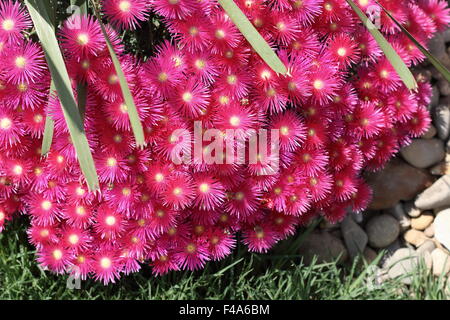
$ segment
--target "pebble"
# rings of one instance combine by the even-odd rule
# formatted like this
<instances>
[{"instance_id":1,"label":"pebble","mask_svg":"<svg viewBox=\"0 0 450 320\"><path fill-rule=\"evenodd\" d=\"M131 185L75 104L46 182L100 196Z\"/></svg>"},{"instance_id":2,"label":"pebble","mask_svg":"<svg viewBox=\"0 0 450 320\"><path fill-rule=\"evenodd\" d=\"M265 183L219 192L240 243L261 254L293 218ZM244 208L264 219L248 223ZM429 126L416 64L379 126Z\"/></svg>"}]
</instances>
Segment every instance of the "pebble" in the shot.
<instances>
[{"instance_id":1,"label":"pebble","mask_svg":"<svg viewBox=\"0 0 450 320\"><path fill-rule=\"evenodd\" d=\"M402 231L408 230L411 225L411 220L409 216L405 213L403 206L401 202L399 202L392 208L386 210L386 213L388 213L395 217L398 221L400 225Z\"/></svg>"},{"instance_id":2,"label":"pebble","mask_svg":"<svg viewBox=\"0 0 450 320\"><path fill-rule=\"evenodd\" d=\"M433 118L434 124L436 128L438 136L441 140L445 140L449 137L450 131L450 110L448 105L439 104L435 109L433 113ZM448 86L448 81L447 84Z\"/></svg>"},{"instance_id":3,"label":"pebble","mask_svg":"<svg viewBox=\"0 0 450 320\"><path fill-rule=\"evenodd\" d=\"M359 255L363 253L367 245L368 241L368 236L360 226L354 221L349 214L341 223L341 231L349 254L352 259Z\"/></svg>"},{"instance_id":4,"label":"pebble","mask_svg":"<svg viewBox=\"0 0 450 320\"><path fill-rule=\"evenodd\" d=\"M450 256L443 250L439 248L435 248L431 254L433 266L433 274L436 276L445 276L450 270Z\"/></svg>"},{"instance_id":5,"label":"pebble","mask_svg":"<svg viewBox=\"0 0 450 320\"><path fill-rule=\"evenodd\" d=\"M393 158L386 166L384 170L372 173L366 173L365 175L367 183L370 185L373 191L373 199L368 209L377 210L388 209L396 204L401 200L411 200L420 192L430 185L432 181L431 175L423 170L415 168L399 158Z\"/></svg>"},{"instance_id":6,"label":"pebble","mask_svg":"<svg viewBox=\"0 0 450 320\"><path fill-rule=\"evenodd\" d=\"M400 226L398 221L390 215L386 214L383 214L372 218L366 225L366 230L370 246L376 248L385 248L396 240L399 235L400 231Z\"/></svg>"},{"instance_id":7,"label":"pebble","mask_svg":"<svg viewBox=\"0 0 450 320\"><path fill-rule=\"evenodd\" d=\"M450 250L450 209L447 209L440 211L437 215L434 222L434 231L436 240L438 241L448 249Z\"/></svg>"},{"instance_id":8,"label":"pebble","mask_svg":"<svg viewBox=\"0 0 450 320\"><path fill-rule=\"evenodd\" d=\"M429 226L430 226L434 219L434 216L431 214L422 214L422 215L416 218L411 219L411 226L413 229L420 230L424 230Z\"/></svg>"},{"instance_id":9,"label":"pebble","mask_svg":"<svg viewBox=\"0 0 450 320\"><path fill-rule=\"evenodd\" d=\"M417 168L426 168L436 164L444 159L445 157L444 143L441 140L433 138L434 139L416 139L408 146L402 148L400 152L403 158L410 164Z\"/></svg>"},{"instance_id":10,"label":"pebble","mask_svg":"<svg viewBox=\"0 0 450 320\"><path fill-rule=\"evenodd\" d=\"M407 284L411 284L413 278L412 274L417 268L419 264L420 259L419 255L412 250L408 248L400 248L386 261L384 267L388 270L388 274L391 279L402 277L400 282Z\"/></svg>"},{"instance_id":11,"label":"pebble","mask_svg":"<svg viewBox=\"0 0 450 320\"><path fill-rule=\"evenodd\" d=\"M342 241L338 238L332 235L327 232L314 232L310 234L300 246L299 251L300 255L302 255L304 263L308 265L313 261L314 257L316 257L318 263L323 263L336 261L339 256L339 263L342 263L346 261L348 257L348 253Z\"/></svg>"},{"instance_id":12,"label":"pebble","mask_svg":"<svg viewBox=\"0 0 450 320\"><path fill-rule=\"evenodd\" d=\"M436 245L434 241L430 240L426 240L423 244L418 247L416 251L418 254L422 254L425 252L431 253L436 247Z\"/></svg>"},{"instance_id":13,"label":"pebble","mask_svg":"<svg viewBox=\"0 0 450 320\"><path fill-rule=\"evenodd\" d=\"M415 246L416 247L418 247L428 240L428 239L423 232L414 229L410 229L404 233L403 237L406 242L411 244Z\"/></svg>"},{"instance_id":14,"label":"pebble","mask_svg":"<svg viewBox=\"0 0 450 320\"><path fill-rule=\"evenodd\" d=\"M420 209L424 210L438 208L436 207L449 206L450 204L450 175L444 175L425 190L419 195L415 201L415 206Z\"/></svg>"},{"instance_id":15,"label":"pebble","mask_svg":"<svg viewBox=\"0 0 450 320\"><path fill-rule=\"evenodd\" d=\"M440 95L438 87L434 85L432 88L432 93L430 105L431 108L435 108L439 103L439 99Z\"/></svg>"},{"instance_id":16,"label":"pebble","mask_svg":"<svg viewBox=\"0 0 450 320\"><path fill-rule=\"evenodd\" d=\"M410 201L406 202L405 202L403 206L404 210L409 217L413 218L417 217L421 215L421 210L416 207L415 208L414 202Z\"/></svg>"},{"instance_id":17,"label":"pebble","mask_svg":"<svg viewBox=\"0 0 450 320\"><path fill-rule=\"evenodd\" d=\"M450 84L447 80L443 79L439 79L438 84L440 94L444 96L449 96L450 94Z\"/></svg>"},{"instance_id":18,"label":"pebble","mask_svg":"<svg viewBox=\"0 0 450 320\"><path fill-rule=\"evenodd\" d=\"M445 162L440 162L440 163L434 166L430 169L430 173L434 175L440 175L438 176L450 174L450 163L443 161Z\"/></svg>"},{"instance_id":19,"label":"pebble","mask_svg":"<svg viewBox=\"0 0 450 320\"><path fill-rule=\"evenodd\" d=\"M427 237L432 238L433 238L435 233L434 230L434 224L432 223L431 225L424 230L424 233Z\"/></svg>"},{"instance_id":20,"label":"pebble","mask_svg":"<svg viewBox=\"0 0 450 320\"><path fill-rule=\"evenodd\" d=\"M366 263L370 264L371 263L376 259L378 255L377 252L369 247L366 247L364 250L363 254L364 260L365 258Z\"/></svg>"},{"instance_id":21,"label":"pebble","mask_svg":"<svg viewBox=\"0 0 450 320\"><path fill-rule=\"evenodd\" d=\"M436 136L437 132L437 130L435 126L431 124L428 130L423 134L422 138L425 139L430 139Z\"/></svg>"}]
</instances>

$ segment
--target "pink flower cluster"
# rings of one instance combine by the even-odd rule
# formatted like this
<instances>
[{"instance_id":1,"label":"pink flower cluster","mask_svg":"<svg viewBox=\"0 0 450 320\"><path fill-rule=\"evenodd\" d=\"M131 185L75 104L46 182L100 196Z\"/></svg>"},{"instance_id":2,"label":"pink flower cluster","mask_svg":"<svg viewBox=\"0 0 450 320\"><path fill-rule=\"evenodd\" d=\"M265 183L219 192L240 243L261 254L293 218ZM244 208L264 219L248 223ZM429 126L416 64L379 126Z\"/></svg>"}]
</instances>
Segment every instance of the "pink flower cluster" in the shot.
<instances>
[{"instance_id":1,"label":"pink flower cluster","mask_svg":"<svg viewBox=\"0 0 450 320\"><path fill-rule=\"evenodd\" d=\"M0 229L17 212L30 215L29 241L37 247L38 263L56 273L72 272L84 279L92 277L105 283L114 282L123 273L137 272L143 263L150 263L156 276L172 270L199 269L208 261L222 259L234 249L238 233L250 251L266 252L277 242L295 233L298 226L321 214L333 222L342 219L348 210L363 211L369 203L371 192L361 177L361 170L377 170L413 137L423 134L430 122L426 106L430 103L431 86L419 80L417 92L411 92L404 85L369 33L361 24L345 0L236 0L237 4L277 53L289 70L287 75L276 74L260 59L215 0L104 0L101 8L111 24L107 29L131 89L145 133L146 148L136 148L119 82L98 22L91 16L73 16L63 23L58 35L75 92L78 83L87 84L87 102L83 113L85 129L101 184L99 193L89 192L84 182L57 95L49 94L50 76L41 46L24 35L32 26L30 18L18 1L0 0ZM215 128L225 133L227 129L280 129L280 170L272 175L260 175L266 169L264 164L174 164L170 154L180 142L172 133L181 127L193 133L193 121L201 121L205 129ZM450 21L446 0L379 0L423 44L437 31L443 30ZM149 16L150 10L161 16L174 40L162 43L156 56L146 62L126 53L114 29L135 28ZM421 62L425 57L383 12L380 18L382 31L408 66ZM54 119L55 133L49 156L41 158L41 146L47 113ZM375 4L373 0L358 0L358 5L364 10ZM209 150L205 141L204 152Z\"/></svg>"}]
</instances>

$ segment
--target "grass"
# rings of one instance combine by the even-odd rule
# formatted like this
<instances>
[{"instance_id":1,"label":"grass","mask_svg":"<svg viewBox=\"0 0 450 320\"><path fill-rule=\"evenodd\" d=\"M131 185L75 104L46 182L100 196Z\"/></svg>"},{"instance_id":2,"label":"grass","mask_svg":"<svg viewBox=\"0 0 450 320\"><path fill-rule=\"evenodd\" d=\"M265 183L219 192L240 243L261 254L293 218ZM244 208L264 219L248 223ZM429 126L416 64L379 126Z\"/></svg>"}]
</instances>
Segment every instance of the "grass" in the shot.
<instances>
[{"instance_id":1,"label":"grass","mask_svg":"<svg viewBox=\"0 0 450 320\"><path fill-rule=\"evenodd\" d=\"M196 272L174 272L159 278L152 277L150 268L145 266L141 272L123 278L114 285L106 286L90 281L82 282L80 290L67 288L67 277L54 275L39 268L36 263L33 248L27 244L24 219L17 219L0 236L0 299L139 299L248 299L267 299L271 300L284 299L421 299L445 299L444 279L435 279L423 269L414 273L412 284L408 286L401 284L400 279L388 281L379 286L368 285L370 276L367 268L362 268L356 263L346 266L339 266L335 263L314 263L308 267L301 263L301 257L285 249L297 245L298 239L290 239L280 245L269 255L261 255L249 253L243 247L239 247L232 257L220 262L208 264L204 270Z\"/></svg>"}]
</instances>

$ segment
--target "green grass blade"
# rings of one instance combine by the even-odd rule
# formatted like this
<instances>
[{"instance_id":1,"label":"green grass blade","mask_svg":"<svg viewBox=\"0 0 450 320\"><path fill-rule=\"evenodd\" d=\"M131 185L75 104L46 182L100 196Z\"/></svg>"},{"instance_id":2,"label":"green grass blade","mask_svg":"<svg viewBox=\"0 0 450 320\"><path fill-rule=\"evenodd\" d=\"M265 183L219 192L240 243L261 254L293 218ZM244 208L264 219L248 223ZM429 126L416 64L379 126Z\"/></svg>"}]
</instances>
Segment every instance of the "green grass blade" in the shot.
<instances>
[{"instance_id":1,"label":"green grass blade","mask_svg":"<svg viewBox=\"0 0 450 320\"><path fill-rule=\"evenodd\" d=\"M391 45L385 38L377 28L370 20L355 3L351 0L346 0L353 10L355 12L376 41L393 67L408 89L413 90L417 90L417 84L414 77L409 69Z\"/></svg>"},{"instance_id":2,"label":"green grass blade","mask_svg":"<svg viewBox=\"0 0 450 320\"><path fill-rule=\"evenodd\" d=\"M230 18L247 40L253 48L266 63L270 67L277 73L285 74L288 72L286 67L273 50L259 33L253 25L247 18L237 5L235 4L233 0L218 0L218 1Z\"/></svg>"},{"instance_id":3,"label":"green grass blade","mask_svg":"<svg viewBox=\"0 0 450 320\"><path fill-rule=\"evenodd\" d=\"M116 73L119 79L120 84L124 100L127 107L129 117L132 129L137 146L140 147L145 146L145 140L143 128L141 121L140 121L136 106L128 84L123 71L119 60L115 52L105 27L101 19L97 5L94 1L93 4L93 8L95 15L99 21L104 38L105 38L108 49L115 68Z\"/></svg>"},{"instance_id":4,"label":"green grass blade","mask_svg":"<svg viewBox=\"0 0 450 320\"><path fill-rule=\"evenodd\" d=\"M41 155L44 156L49 152L51 147L54 131L54 122L52 118L48 113L46 116L44 133L42 145L41 150ZM50 99L50 95L54 94L55 90L55 86L53 81L52 79L51 83L49 95L49 101Z\"/></svg>"},{"instance_id":5,"label":"green grass blade","mask_svg":"<svg viewBox=\"0 0 450 320\"><path fill-rule=\"evenodd\" d=\"M42 0L26 0L25 2L35 27L38 36L42 45L57 93L61 103L62 109L77 156L82 171L86 180L88 186L91 191L99 190L99 182L93 158L89 148L88 141L84 129L82 120L72 91L70 79L65 66L64 60L57 41L45 4Z\"/></svg>"},{"instance_id":6,"label":"green grass blade","mask_svg":"<svg viewBox=\"0 0 450 320\"><path fill-rule=\"evenodd\" d=\"M428 59L433 65L443 76L446 80L450 82L450 71L444 66L440 60L435 57L409 33L409 31L402 25L391 15L389 11L384 8L378 1L375 1L388 16L402 31L417 47Z\"/></svg>"}]
</instances>

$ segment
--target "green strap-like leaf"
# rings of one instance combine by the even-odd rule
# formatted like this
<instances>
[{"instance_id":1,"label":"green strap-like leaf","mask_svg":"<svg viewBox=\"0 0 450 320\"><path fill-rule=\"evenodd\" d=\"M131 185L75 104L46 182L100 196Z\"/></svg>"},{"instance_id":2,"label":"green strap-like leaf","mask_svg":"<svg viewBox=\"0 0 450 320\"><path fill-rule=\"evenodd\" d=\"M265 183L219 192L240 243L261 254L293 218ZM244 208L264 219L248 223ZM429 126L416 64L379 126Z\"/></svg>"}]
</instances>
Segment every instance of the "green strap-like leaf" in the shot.
<instances>
[{"instance_id":1,"label":"green strap-like leaf","mask_svg":"<svg viewBox=\"0 0 450 320\"><path fill-rule=\"evenodd\" d=\"M132 129L135 139L137 146L140 147L145 146L145 140L143 127L139 117L137 109L127 81L118 58L115 52L105 27L101 19L99 11L97 6L98 4L93 1L93 9L96 16L100 24L102 32L106 41L107 46L112 60L114 65L117 76L118 76L123 96L127 109Z\"/></svg>"},{"instance_id":2,"label":"green strap-like leaf","mask_svg":"<svg viewBox=\"0 0 450 320\"><path fill-rule=\"evenodd\" d=\"M95 192L99 187L99 182L95 167L94 161L91 153L81 117L74 97L69 76L51 22L44 1L40 0L25 0L26 5L32 19L38 36L42 45L57 93L60 100L65 120L67 124L73 145L74 145L80 166L90 190Z\"/></svg>"},{"instance_id":3,"label":"green strap-like leaf","mask_svg":"<svg viewBox=\"0 0 450 320\"><path fill-rule=\"evenodd\" d=\"M270 67L277 73L286 74L288 69L286 67L273 50L259 33L253 25L247 18L237 5L235 4L233 0L218 0L218 1L230 18L247 40L253 48L266 63Z\"/></svg>"},{"instance_id":4,"label":"green strap-like leaf","mask_svg":"<svg viewBox=\"0 0 450 320\"><path fill-rule=\"evenodd\" d=\"M86 15L87 13L87 0L72 0L70 1L71 5L74 5L80 8L80 14L82 15Z\"/></svg>"},{"instance_id":5,"label":"green strap-like leaf","mask_svg":"<svg viewBox=\"0 0 450 320\"><path fill-rule=\"evenodd\" d=\"M413 90L417 90L417 84L413 75L411 72L389 42L388 42L377 28L355 3L351 0L346 0L347 2L355 12L376 41L393 67L408 89Z\"/></svg>"},{"instance_id":6,"label":"green strap-like leaf","mask_svg":"<svg viewBox=\"0 0 450 320\"><path fill-rule=\"evenodd\" d=\"M41 151L41 156L46 156L50 150L53 138L54 130L54 122L52 118L48 113L46 116L44 133ZM50 95L54 94L55 90L55 86L53 81L52 79L51 83L49 95L49 102L50 100Z\"/></svg>"},{"instance_id":7,"label":"green strap-like leaf","mask_svg":"<svg viewBox=\"0 0 450 320\"><path fill-rule=\"evenodd\" d=\"M384 8L379 2L375 0L375 1L382 9L388 16L389 18L393 20L396 24L402 31L417 47L428 59L439 72L443 75L446 80L450 82L450 71L444 66L440 60L435 57L411 35L407 29L402 25L391 15L389 11Z\"/></svg>"}]
</instances>

